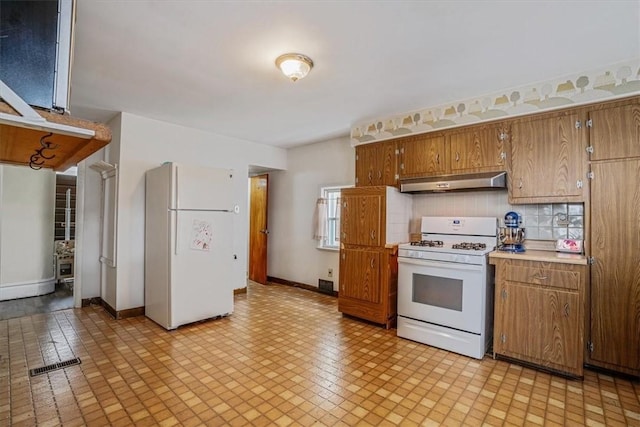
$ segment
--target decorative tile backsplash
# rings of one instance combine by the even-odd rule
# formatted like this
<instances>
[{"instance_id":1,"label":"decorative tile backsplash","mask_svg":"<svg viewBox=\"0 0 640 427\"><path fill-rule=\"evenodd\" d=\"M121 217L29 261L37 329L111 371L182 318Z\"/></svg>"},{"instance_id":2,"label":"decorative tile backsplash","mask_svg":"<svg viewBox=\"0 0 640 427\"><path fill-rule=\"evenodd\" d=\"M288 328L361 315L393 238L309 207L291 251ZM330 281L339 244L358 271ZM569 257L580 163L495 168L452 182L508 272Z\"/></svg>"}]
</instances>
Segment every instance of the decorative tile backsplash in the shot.
<instances>
[{"instance_id":1,"label":"decorative tile backsplash","mask_svg":"<svg viewBox=\"0 0 640 427\"><path fill-rule=\"evenodd\" d=\"M351 129L351 142L352 146L414 134L418 134L466 125L562 108L629 96L640 93L640 57L620 63L611 64L596 70L568 75L560 78L508 89L485 96L458 101L443 105L433 106L398 115L383 117L354 125Z\"/></svg>"},{"instance_id":2,"label":"decorative tile backsplash","mask_svg":"<svg viewBox=\"0 0 640 427\"><path fill-rule=\"evenodd\" d=\"M580 239L584 239L584 204L580 203L561 203L557 204L543 204L521 205L515 207L515 211L521 213L523 217L523 225L526 229L525 234L526 238L541 240L554 240L563 238Z\"/></svg>"},{"instance_id":3,"label":"decorative tile backsplash","mask_svg":"<svg viewBox=\"0 0 640 427\"><path fill-rule=\"evenodd\" d=\"M584 204L576 203L509 205L506 192L498 191L479 191L475 192L431 194L417 194L413 196L413 219L410 232L415 233L420 233L420 217L425 216L494 216L499 219L500 225L504 223L504 215L510 211L514 211L522 215L526 239L554 241L559 238L565 238L584 239Z\"/></svg>"}]
</instances>

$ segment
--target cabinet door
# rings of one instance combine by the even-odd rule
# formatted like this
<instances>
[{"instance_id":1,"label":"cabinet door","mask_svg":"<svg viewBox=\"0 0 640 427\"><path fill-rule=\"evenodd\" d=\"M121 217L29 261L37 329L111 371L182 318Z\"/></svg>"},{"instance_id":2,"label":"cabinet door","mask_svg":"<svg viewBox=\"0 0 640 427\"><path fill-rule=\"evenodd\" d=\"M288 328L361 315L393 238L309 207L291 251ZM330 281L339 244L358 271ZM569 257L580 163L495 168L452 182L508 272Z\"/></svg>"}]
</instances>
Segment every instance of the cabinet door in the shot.
<instances>
[{"instance_id":1,"label":"cabinet door","mask_svg":"<svg viewBox=\"0 0 640 427\"><path fill-rule=\"evenodd\" d=\"M341 234L342 238L341 242L345 244L371 246L379 246L383 240L381 234L382 208L383 204L381 194L360 194L362 195L349 194L345 191L342 192L341 223Z\"/></svg>"},{"instance_id":2,"label":"cabinet door","mask_svg":"<svg viewBox=\"0 0 640 427\"><path fill-rule=\"evenodd\" d=\"M591 324L590 339L594 349L589 356L593 360L635 371L635 375L640 375L640 294L640 222L638 211L640 204L640 187L637 180L640 175L640 159L601 163L592 163L591 168L595 176L591 182L591 254L595 260L591 270Z\"/></svg>"},{"instance_id":3,"label":"cabinet door","mask_svg":"<svg viewBox=\"0 0 640 427\"><path fill-rule=\"evenodd\" d=\"M371 186L376 185L375 179L374 179L378 162L377 159L380 154L380 148L379 150L380 143L373 143L356 146L356 162L355 166L356 178L356 186Z\"/></svg>"},{"instance_id":4,"label":"cabinet door","mask_svg":"<svg viewBox=\"0 0 640 427\"><path fill-rule=\"evenodd\" d=\"M397 150L395 141L388 141L383 143L380 152L380 160L377 185L397 186L397 165L398 161Z\"/></svg>"},{"instance_id":5,"label":"cabinet door","mask_svg":"<svg viewBox=\"0 0 640 427\"><path fill-rule=\"evenodd\" d=\"M380 252L372 250L348 249L342 249L340 256L340 286L339 297L359 300L365 302L377 304L381 303L380 286Z\"/></svg>"},{"instance_id":6,"label":"cabinet door","mask_svg":"<svg viewBox=\"0 0 640 427\"><path fill-rule=\"evenodd\" d=\"M640 157L640 105L634 104L624 106L605 109L591 112L590 144L593 148L593 152L590 157L592 161L610 159L622 159L632 157Z\"/></svg>"},{"instance_id":7,"label":"cabinet door","mask_svg":"<svg viewBox=\"0 0 640 427\"><path fill-rule=\"evenodd\" d=\"M535 287L517 285L506 282L498 285L496 299L496 317L499 317L500 330L496 331L496 336L494 340L496 352L515 357L540 360L542 356L542 344L543 336L541 329L543 321L542 302L540 293Z\"/></svg>"},{"instance_id":8,"label":"cabinet door","mask_svg":"<svg viewBox=\"0 0 640 427\"><path fill-rule=\"evenodd\" d=\"M539 289L541 301L541 307L543 324L541 329L542 337L541 359L542 363L565 367L569 371L582 370L584 352L582 335L579 331L583 331L582 324L584 320L583 311L578 293L547 289Z\"/></svg>"},{"instance_id":9,"label":"cabinet door","mask_svg":"<svg viewBox=\"0 0 640 427\"><path fill-rule=\"evenodd\" d=\"M401 161L399 171L400 178L421 177L432 175L440 175L446 173L446 165L444 136L434 136L422 135L417 137L413 137L405 140L400 143L400 153Z\"/></svg>"},{"instance_id":10,"label":"cabinet door","mask_svg":"<svg viewBox=\"0 0 640 427\"><path fill-rule=\"evenodd\" d=\"M493 127L476 127L466 131L452 134L449 138L450 150L450 167L452 173L463 172L477 172L497 170L504 170L505 166L505 160L504 143L508 134L504 128L495 126Z\"/></svg>"},{"instance_id":11,"label":"cabinet door","mask_svg":"<svg viewBox=\"0 0 640 427\"><path fill-rule=\"evenodd\" d=\"M582 185L585 178L586 154L584 138L585 133L576 127L578 116L573 114L547 118L517 122L512 125L511 143L512 147L510 186L510 201L516 203L527 203L573 201L584 201Z\"/></svg>"},{"instance_id":12,"label":"cabinet door","mask_svg":"<svg viewBox=\"0 0 640 427\"><path fill-rule=\"evenodd\" d=\"M496 315L500 317L500 330L495 340L496 352L518 358L556 369L566 370L570 372L580 370L583 362L583 351L580 333L583 316L578 293L526 285L519 285L507 282L499 286L498 300Z\"/></svg>"},{"instance_id":13,"label":"cabinet door","mask_svg":"<svg viewBox=\"0 0 640 427\"><path fill-rule=\"evenodd\" d=\"M386 142L373 143L362 145L356 147L356 186L379 186L384 185L397 186L397 166L396 141L384 141Z\"/></svg>"}]
</instances>

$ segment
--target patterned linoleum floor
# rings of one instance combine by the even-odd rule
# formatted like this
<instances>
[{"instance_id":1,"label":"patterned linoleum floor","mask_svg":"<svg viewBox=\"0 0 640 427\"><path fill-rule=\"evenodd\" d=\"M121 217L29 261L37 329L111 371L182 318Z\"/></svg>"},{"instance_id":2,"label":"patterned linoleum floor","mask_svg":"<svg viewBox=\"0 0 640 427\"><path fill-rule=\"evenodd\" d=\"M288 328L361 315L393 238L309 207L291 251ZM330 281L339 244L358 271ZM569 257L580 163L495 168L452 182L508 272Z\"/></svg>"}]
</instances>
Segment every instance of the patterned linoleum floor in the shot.
<instances>
[{"instance_id":1,"label":"patterned linoleum floor","mask_svg":"<svg viewBox=\"0 0 640 427\"><path fill-rule=\"evenodd\" d=\"M339 315L336 300L331 297L292 287L250 285L247 294L236 296L235 313L228 318L186 326L169 333L144 317L114 321L102 308L95 306L0 321L0 425L76 426L185 425L257 425L563 425L640 425L640 383L587 371L584 381L569 380L486 357L479 361L395 337L395 330L386 330ZM82 364L30 378L27 370L80 356Z\"/></svg>"}]
</instances>

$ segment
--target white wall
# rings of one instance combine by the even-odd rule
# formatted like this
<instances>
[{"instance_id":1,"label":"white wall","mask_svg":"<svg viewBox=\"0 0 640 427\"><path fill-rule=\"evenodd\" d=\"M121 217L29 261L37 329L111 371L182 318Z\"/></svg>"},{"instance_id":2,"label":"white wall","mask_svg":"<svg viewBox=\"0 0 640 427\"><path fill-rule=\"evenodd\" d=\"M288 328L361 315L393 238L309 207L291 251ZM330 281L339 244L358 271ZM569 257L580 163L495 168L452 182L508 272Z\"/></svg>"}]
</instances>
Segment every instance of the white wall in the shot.
<instances>
[{"instance_id":1,"label":"white wall","mask_svg":"<svg viewBox=\"0 0 640 427\"><path fill-rule=\"evenodd\" d=\"M317 250L317 241L313 239L313 217L316 201L320 195L320 187L342 185L353 185L355 174L355 149L350 146L349 136L339 138L308 145L288 149L289 165L288 170L270 173L268 211L269 233L267 275L318 287L318 279L334 280L334 290L338 290L339 255L338 251ZM327 268L333 268L333 278L327 278Z\"/></svg>"},{"instance_id":2,"label":"white wall","mask_svg":"<svg viewBox=\"0 0 640 427\"><path fill-rule=\"evenodd\" d=\"M166 161L234 169L236 175L235 186L237 202L241 211L234 219L234 250L239 256L233 268L233 288L246 287L248 231L248 193L247 182L249 164L274 169L285 169L287 165L287 152L283 149L258 144L145 118L127 113L122 113L109 124L114 134L106 160L110 163L118 165L119 181L118 187L117 242L117 265L108 276L115 272L115 281L112 276L107 278L108 286L116 288L116 301L112 307L119 311L144 306L144 217L145 171ZM84 235L85 240L100 237ZM95 188L86 188L85 191L101 191ZM100 267L94 263L94 271Z\"/></svg>"},{"instance_id":3,"label":"white wall","mask_svg":"<svg viewBox=\"0 0 640 427\"><path fill-rule=\"evenodd\" d=\"M53 291L55 276L53 260L54 246L55 173L48 169L36 171L24 166L0 165L0 300L32 296Z\"/></svg>"},{"instance_id":4,"label":"white wall","mask_svg":"<svg viewBox=\"0 0 640 427\"><path fill-rule=\"evenodd\" d=\"M101 188L101 177L99 173L89 168L91 164L104 159L104 150L103 148L78 164L76 208L76 243L74 285L77 307L80 300L101 296L100 268L96 268L100 253L100 241L102 197ZM85 191L85 188L98 190L90 191ZM85 235L90 237L85 239Z\"/></svg>"}]
</instances>

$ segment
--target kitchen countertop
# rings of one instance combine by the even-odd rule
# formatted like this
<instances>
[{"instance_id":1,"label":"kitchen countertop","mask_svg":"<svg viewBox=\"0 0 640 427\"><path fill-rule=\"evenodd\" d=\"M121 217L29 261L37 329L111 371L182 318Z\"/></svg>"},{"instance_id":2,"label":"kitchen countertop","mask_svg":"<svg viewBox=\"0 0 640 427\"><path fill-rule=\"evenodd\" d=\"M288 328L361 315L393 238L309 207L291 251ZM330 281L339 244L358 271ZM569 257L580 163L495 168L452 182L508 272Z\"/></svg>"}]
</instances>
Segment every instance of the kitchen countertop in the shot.
<instances>
[{"instance_id":1,"label":"kitchen countertop","mask_svg":"<svg viewBox=\"0 0 640 427\"><path fill-rule=\"evenodd\" d=\"M587 265L587 258L585 255L568 253L561 253L553 251L535 250L527 250L521 253L505 252L496 250L489 254L489 263L494 264L496 259L510 259L534 261L546 262L550 262L570 264Z\"/></svg>"}]
</instances>

